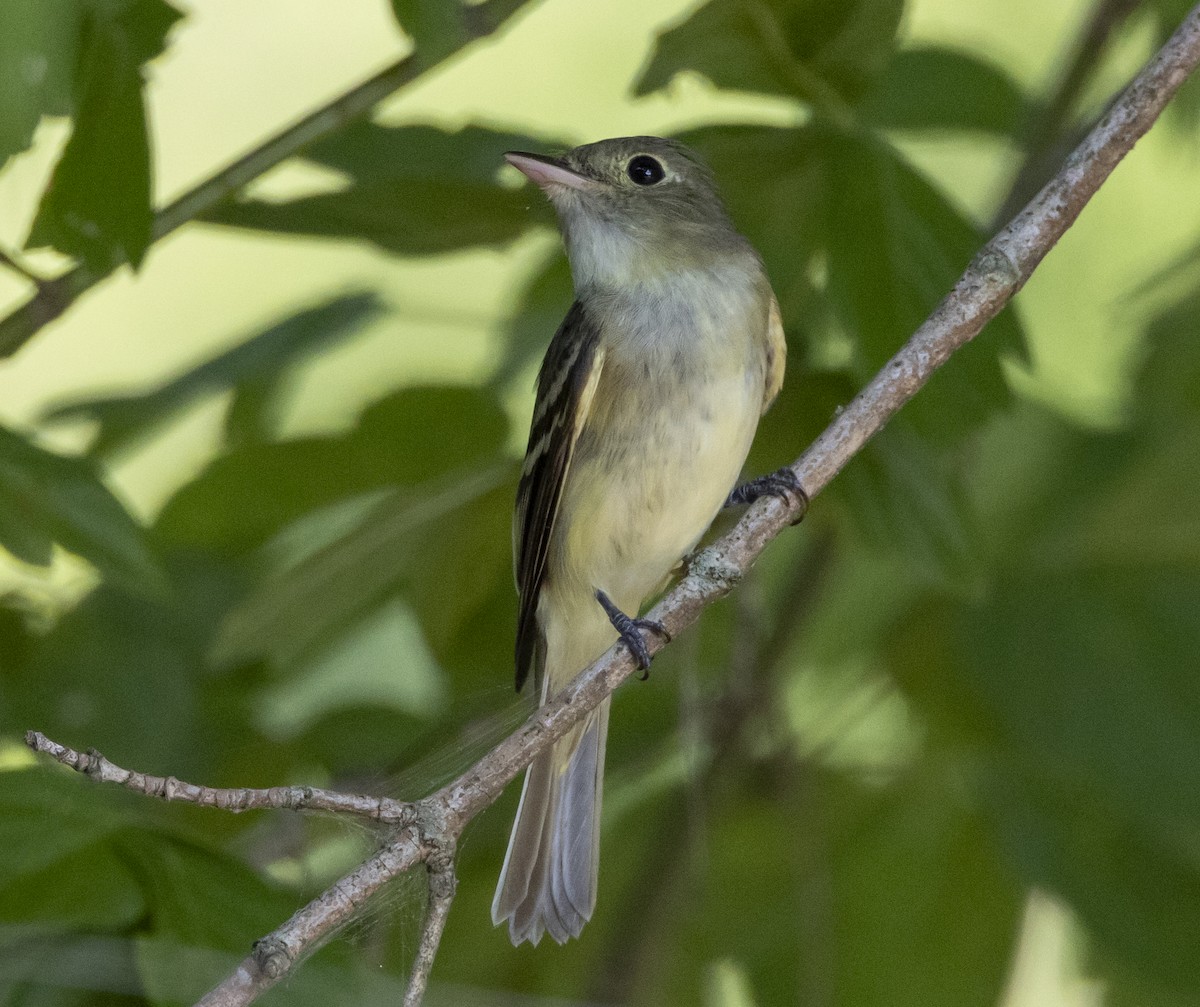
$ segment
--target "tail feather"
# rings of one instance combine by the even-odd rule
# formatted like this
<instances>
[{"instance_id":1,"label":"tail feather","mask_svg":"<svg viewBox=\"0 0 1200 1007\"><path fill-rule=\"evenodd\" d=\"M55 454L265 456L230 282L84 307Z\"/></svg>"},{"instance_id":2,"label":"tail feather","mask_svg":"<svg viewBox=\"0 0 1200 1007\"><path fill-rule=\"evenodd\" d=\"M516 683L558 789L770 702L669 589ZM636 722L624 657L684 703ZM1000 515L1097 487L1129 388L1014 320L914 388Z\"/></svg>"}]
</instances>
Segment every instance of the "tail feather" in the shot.
<instances>
[{"instance_id":1,"label":"tail feather","mask_svg":"<svg viewBox=\"0 0 1200 1007\"><path fill-rule=\"evenodd\" d=\"M517 945L527 940L536 945L545 932L560 944L572 937L577 937L594 910L597 888L602 787L609 704L607 700L586 719L581 731L567 736L531 764L526 776L518 811L492 909L493 923L508 922L511 940Z\"/></svg>"},{"instance_id":2,"label":"tail feather","mask_svg":"<svg viewBox=\"0 0 1200 1007\"><path fill-rule=\"evenodd\" d=\"M564 774L559 799L558 824L554 833L553 853L558 862L558 869L553 876L552 892L561 915L571 910L585 921L591 916L595 904L598 869L600 812L602 800L602 780L607 721L606 715L603 723L598 722L583 734L568 771Z\"/></svg>"}]
</instances>

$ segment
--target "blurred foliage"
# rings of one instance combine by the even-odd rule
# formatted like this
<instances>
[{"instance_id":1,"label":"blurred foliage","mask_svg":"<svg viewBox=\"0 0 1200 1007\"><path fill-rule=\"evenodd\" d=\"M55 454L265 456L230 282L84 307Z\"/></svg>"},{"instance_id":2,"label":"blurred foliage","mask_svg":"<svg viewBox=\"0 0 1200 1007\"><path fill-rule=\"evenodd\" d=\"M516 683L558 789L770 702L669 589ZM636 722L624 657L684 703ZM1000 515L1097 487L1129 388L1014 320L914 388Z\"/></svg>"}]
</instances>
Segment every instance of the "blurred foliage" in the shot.
<instances>
[{"instance_id":1,"label":"blurred foliage","mask_svg":"<svg viewBox=\"0 0 1200 1007\"><path fill-rule=\"evenodd\" d=\"M1030 889L1058 894L1082 922L1088 970L1105 982L1111 1004L1200 1004L1200 803L1194 781L1200 762L1200 310L1193 256L1146 287L1134 403L1120 428L1097 432L1014 394L1005 372L1027 363L1021 320L1011 308L965 348L817 500L805 525L776 542L738 593L662 656L649 683L620 691L612 723L599 907L583 938L566 947L513 950L487 917L516 794L473 824L461 851L459 892L436 969L430 1004L515 1002L499 991L593 1002L962 1006L1001 1000ZM144 393L63 403L44 422L87 421L95 430L84 458L47 451L37 431L0 430L0 544L17 563L46 566L66 551L94 568L96 583L62 611L18 590L0 600L0 732L13 745L26 727L103 751L123 765L222 786L306 782L421 796L487 748L520 714L508 688L513 626L509 525L521 428L508 409L570 301L570 276L558 254L533 271L480 384L409 384L362 406L354 423L334 433L287 436L280 419L308 362L390 309L372 293L347 295L297 311ZM986 236L897 145L899 135L994 136L1018 145L1047 96L1025 93L1003 66L943 46L897 47L901 0L712 0L661 35L633 90L650 94L686 70L724 87L793 98L809 113L792 129L732 122L686 133L714 166L737 222L763 254L782 305L793 361L779 403L763 421L748 468L764 472L797 455L945 294ZM11 1006L189 1004L264 934L367 850L371 837L317 818L231 815L152 803L15 759L0 780L0 1003ZM70 115L73 132L49 183L30 239L84 260L140 262L150 241L150 157L141 81L179 13L160 0L14 1L0 15L0 162L26 147L40 116ZM205 218L211 223L285 235L363 241L410 258L510 243L553 222L543 203L499 174L502 150L561 146L563 140L492 128L350 122L309 146L303 157L341 178L331 190L287 200L234 196ZM413 889L320 953L266 1003L396 1003L413 952L420 900ZM106 486L107 465L156 441L182 411L218 396L228 404L213 458L142 526ZM430 66L521 6L394 0L395 15ZM1160 36L1188 5L1160 0L1151 9ZM37 87L17 86L33 64L43 68Z\"/></svg>"},{"instance_id":2,"label":"blurred foliage","mask_svg":"<svg viewBox=\"0 0 1200 1007\"><path fill-rule=\"evenodd\" d=\"M19 0L2 16L13 31L14 53L1 54L10 80L9 93L24 96L12 111L22 129L0 153L3 158L27 146L40 113L72 114L73 130L45 192L29 240L31 246L51 245L100 269L125 261L138 266L150 244L153 218L150 144L143 90L142 65L164 49L166 33L182 14L163 0L72 0L46 5L33 0ZM40 75L46 90L27 88L27 79Z\"/></svg>"},{"instance_id":3,"label":"blurred foliage","mask_svg":"<svg viewBox=\"0 0 1200 1007\"><path fill-rule=\"evenodd\" d=\"M95 468L84 460L61 456L43 449L15 432L0 427L0 545L14 558L42 566L51 562L55 542L87 558L102 573L133 588L155 581L158 572L151 547L135 521L102 482Z\"/></svg>"},{"instance_id":4,"label":"blurred foliage","mask_svg":"<svg viewBox=\"0 0 1200 1007\"><path fill-rule=\"evenodd\" d=\"M302 311L260 333L253 334L228 351L147 393L67 403L51 410L45 418L49 422L84 419L95 421L97 429L89 449L93 456L110 457L126 451L198 399L220 392L236 391L230 399L226 432L231 442L259 437L271 423L272 404L285 391L296 364L361 328L382 312L382 305L373 293L339 296L330 303Z\"/></svg>"}]
</instances>

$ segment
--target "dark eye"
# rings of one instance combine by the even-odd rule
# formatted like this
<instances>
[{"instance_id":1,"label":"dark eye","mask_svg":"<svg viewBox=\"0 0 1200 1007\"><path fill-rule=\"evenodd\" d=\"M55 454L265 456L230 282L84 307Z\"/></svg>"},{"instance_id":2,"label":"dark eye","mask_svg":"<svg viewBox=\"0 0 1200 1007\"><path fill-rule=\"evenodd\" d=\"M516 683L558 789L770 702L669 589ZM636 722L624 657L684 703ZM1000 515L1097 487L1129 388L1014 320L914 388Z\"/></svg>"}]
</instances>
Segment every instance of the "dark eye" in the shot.
<instances>
[{"instance_id":1,"label":"dark eye","mask_svg":"<svg viewBox=\"0 0 1200 1007\"><path fill-rule=\"evenodd\" d=\"M643 186L650 186L662 181L665 176L665 172L660 162L651 156L645 155L638 155L631 159L627 167L627 174L634 183Z\"/></svg>"}]
</instances>

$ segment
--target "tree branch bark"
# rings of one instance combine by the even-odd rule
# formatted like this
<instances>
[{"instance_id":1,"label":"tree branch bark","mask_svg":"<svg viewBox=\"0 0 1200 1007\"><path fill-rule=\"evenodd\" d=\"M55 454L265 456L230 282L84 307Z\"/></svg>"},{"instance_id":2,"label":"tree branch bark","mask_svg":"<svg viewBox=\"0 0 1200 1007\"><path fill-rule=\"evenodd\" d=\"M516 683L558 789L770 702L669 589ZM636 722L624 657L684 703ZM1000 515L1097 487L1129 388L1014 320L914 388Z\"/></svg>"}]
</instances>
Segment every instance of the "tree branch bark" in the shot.
<instances>
[{"instance_id":1,"label":"tree branch bark","mask_svg":"<svg viewBox=\"0 0 1200 1007\"><path fill-rule=\"evenodd\" d=\"M413 805L385 797L348 794L305 786L266 788L212 788L181 781L174 777L161 777L123 769L93 749L83 753L53 741L38 731L27 731L24 742L33 751L44 754L98 782L113 783L144 795L215 808L233 813L265 809L316 810L359 817L386 825L407 825L413 818Z\"/></svg>"},{"instance_id":2,"label":"tree branch bark","mask_svg":"<svg viewBox=\"0 0 1200 1007\"><path fill-rule=\"evenodd\" d=\"M427 859L429 902L412 973L404 1000L404 1007L418 1007L423 999L457 885L457 880L454 869L453 847L435 851Z\"/></svg>"},{"instance_id":3,"label":"tree branch bark","mask_svg":"<svg viewBox=\"0 0 1200 1007\"><path fill-rule=\"evenodd\" d=\"M1152 124L1200 59L1200 9L1198 5L1042 190L1014 220L984 246L931 316L792 467L809 497L814 499L852 458L960 347L972 339L1013 297L1117 165ZM261 941L236 972L201 1000L202 1007L241 1007L289 973L298 961L350 920L369 896L415 864L448 855L468 822L491 803L518 773L636 670L628 651L618 643L458 779L408 808L411 814L377 853ZM731 532L694 558L687 573L648 616L663 623L673 638L695 621L705 607L730 592L768 544L800 514L801 502L768 498L754 505ZM426 928L413 981L424 983L427 937L434 946L450 902L443 892L443 901L431 900L431 911L442 917ZM647 641L652 654L665 645L654 636ZM167 789L141 788L169 798Z\"/></svg>"}]
</instances>

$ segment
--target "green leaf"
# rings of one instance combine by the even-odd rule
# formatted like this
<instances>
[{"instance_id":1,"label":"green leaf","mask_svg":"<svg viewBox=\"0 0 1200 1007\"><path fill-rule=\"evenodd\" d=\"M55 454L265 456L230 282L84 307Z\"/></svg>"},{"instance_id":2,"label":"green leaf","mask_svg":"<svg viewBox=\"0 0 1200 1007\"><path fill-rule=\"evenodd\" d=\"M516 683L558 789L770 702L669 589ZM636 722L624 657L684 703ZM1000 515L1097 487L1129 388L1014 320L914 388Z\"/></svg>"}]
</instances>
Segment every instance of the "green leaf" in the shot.
<instances>
[{"instance_id":1,"label":"green leaf","mask_svg":"<svg viewBox=\"0 0 1200 1007\"><path fill-rule=\"evenodd\" d=\"M491 394L475 389L436 386L404 389L368 407L353 430L337 436L299 439L275 444L250 444L214 461L196 480L181 489L164 507L155 526L155 534L179 545L235 554L257 547L287 524L328 505L380 489L415 486L468 467L491 464L502 455L508 436L508 420Z\"/></svg>"},{"instance_id":2,"label":"green leaf","mask_svg":"<svg viewBox=\"0 0 1200 1007\"><path fill-rule=\"evenodd\" d=\"M0 596L0 666L9 674L23 666L27 661L35 639L36 622L32 608L16 592ZM4 679L0 677L0 709L11 708L12 701L6 697Z\"/></svg>"},{"instance_id":3,"label":"green leaf","mask_svg":"<svg viewBox=\"0 0 1200 1007\"><path fill-rule=\"evenodd\" d=\"M1177 407L1174 422L1159 426L1156 419L1127 433L1099 435L1072 431L1059 420L1024 421L986 450L978 463L985 471L1001 453L1011 460L984 491L1015 513L985 524L990 531L991 581L973 599L935 597L905 619L888 654L893 671L926 710L943 745L972 747L980 760L975 782L1002 839L1027 882L1060 893L1074 909L1113 963L1184 993L1200 988L1195 956L1185 950L1200 919L1200 799L1194 786L1195 766L1200 763L1200 693L1193 670L1200 645L1200 551L1195 548L1200 497L1192 474L1200 439L1199 417ZM1188 374L1196 349L1179 346L1175 366ZM1161 373L1149 365L1143 378Z\"/></svg>"},{"instance_id":4,"label":"green leaf","mask_svg":"<svg viewBox=\"0 0 1200 1007\"><path fill-rule=\"evenodd\" d=\"M159 431L163 422L193 403L197 398L235 388L244 389L276 376L336 342L344 339L379 318L383 309L376 295L369 293L346 295L298 312L151 391L143 394L84 400L55 407L46 414L46 420L90 419L101 425L90 452L97 455L117 455Z\"/></svg>"},{"instance_id":5,"label":"green leaf","mask_svg":"<svg viewBox=\"0 0 1200 1007\"><path fill-rule=\"evenodd\" d=\"M1166 109L1164 118L1175 125L1183 136L1190 137L1194 135L1196 127L1200 120L1200 86L1194 73L1184 81ZM1161 47L1195 7L1186 0L1152 0L1146 6L1150 11L1154 25L1154 36L1152 44L1155 48Z\"/></svg>"},{"instance_id":6,"label":"green leaf","mask_svg":"<svg viewBox=\"0 0 1200 1007\"><path fill-rule=\"evenodd\" d=\"M822 772L810 764L781 775L777 785L757 788L744 777L739 793L709 795L714 803L702 860L692 868L689 883L661 888L669 908L640 939L693 949L693 956L664 960L645 981L645 1002L698 1003L696 962L729 954L742 963L751 986L764 1003L820 1001L838 1007L956 1007L997 1003L1004 985L1023 893L996 854L982 817L961 801L954 773L924 764L892 788L868 788ZM746 849L771 849L771 868L754 871L744 860Z\"/></svg>"},{"instance_id":7,"label":"green leaf","mask_svg":"<svg viewBox=\"0 0 1200 1007\"><path fill-rule=\"evenodd\" d=\"M418 56L424 64L431 65L440 61L466 44L470 39L464 17L465 5L456 0L391 0L392 8L398 22L413 39Z\"/></svg>"},{"instance_id":8,"label":"green leaf","mask_svg":"<svg viewBox=\"0 0 1200 1007\"><path fill-rule=\"evenodd\" d=\"M1194 991L1184 991L1167 988L1157 977L1135 974L1118 963L1107 961L1097 961L1097 956L1092 954L1089 961L1089 977L1103 984L1105 1007L1182 1007L1197 1007L1200 1003L1200 996Z\"/></svg>"},{"instance_id":9,"label":"green leaf","mask_svg":"<svg viewBox=\"0 0 1200 1007\"><path fill-rule=\"evenodd\" d=\"M452 179L410 179L400 186L391 181L356 185L340 192L308 196L278 204L254 199L225 203L205 213L202 220L237 227L344 240L365 240L389 252L414 256L439 254L477 246L500 247L513 241L534 224L545 221L545 212L530 212L529 194L493 185Z\"/></svg>"},{"instance_id":10,"label":"green leaf","mask_svg":"<svg viewBox=\"0 0 1200 1007\"><path fill-rule=\"evenodd\" d=\"M114 25L127 39L133 61L141 64L162 52L168 30L182 15L162 0L57 0L51 4L38 0L7 0L0 8L0 169L11 155L26 148L42 115L75 115L88 60L88 33L97 25Z\"/></svg>"},{"instance_id":11,"label":"green leaf","mask_svg":"<svg viewBox=\"0 0 1200 1007\"><path fill-rule=\"evenodd\" d=\"M136 922L144 911L145 905L127 865L107 844L99 843L57 858L43 870L22 871L19 877L7 884L0 895L0 921L19 923L44 931L121 929ZM23 818L22 823L32 834L57 826L57 809L35 823Z\"/></svg>"},{"instance_id":12,"label":"green leaf","mask_svg":"<svg viewBox=\"0 0 1200 1007\"><path fill-rule=\"evenodd\" d=\"M1194 928L1200 924L1200 866L1194 853L1187 853L1140 828L1109 801L1086 788L1072 788L1059 779L1046 779L1045 767L1014 762L997 764L988 776L1000 835L1028 882L1061 895L1076 912L1106 958L1116 967L1154 985L1163 985L1192 1005L1200 982L1200 970L1192 953Z\"/></svg>"},{"instance_id":13,"label":"green leaf","mask_svg":"<svg viewBox=\"0 0 1200 1007\"><path fill-rule=\"evenodd\" d=\"M961 477L948 458L938 452L903 419L896 419L848 466L835 496L846 501L858 526L880 552L902 551L911 564L910 572L915 576L944 580L956 584L970 584L978 579L976 565L978 558L973 526L961 484Z\"/></svg>"},{"instance_id":14,"label":"green leaf","mask_svg":"<svg viewBox=\"0 0 1200 1007\"><path fill-rule=\"evenodd\" d=\"M852 813L829 838L833 890L829 897L840 940L836 980L838 1002L849 1007L873 1004L883 1007L957 1007L964 1004L990 1005L999 1001L1007 979L1024 893L991 838L984 818L961 799L957 768L922 765L910 777L885 792L848 795Z\"/></svg>"},{"instance_id":15,"label":"green leaf","mask_svg":"<svg viewBox=\"0 0 1200 1007\"><path fill-rule=\"evenodd\" d=\"M252 941L279 925L296 907L296 895L264 881L237 858L202 846L178 831L145 824L165 816L156 805L112 787L102 787L65 772L42 770L0 772L0 835L6 852L0 867L0 920L21 924L0 931L0 951L8 962L0 989L13 967L8 945L16 951L25 935L39 934L39 945L62 942L65 954L45 975L30 969L25 979L33 990L81 989L98 994L105 990L140 992L139 976L122 941L100 942L91 972L77 968L77 937L65 936L81 930L114 935L136 933L172 944L176 963L188 948L197 967L188 972L190 1003L248 953ZM152 989L170 980L149 965L165 966L162 956L143 960L143 977ZM199 963L219 961L225 966L219 974L204 974ZM224 961L214 951L236 954ZM88 997L87 1004L106 1002Z\"/></svg>"},{"instance_id":16,"label":"green leaf","mask_svg":"<svg viewBox=\"0 0 1200 1007\"><path fill-rule=\"evenodd\" d=\"M230 612L214 644L212 662L221 665L263 658L285 664L323 643L360 618L412 578L443 576L441 569L426 570L421 562L423 540L447 535L446 519L459 509L493 490L509 473L495 469L460 474L414 491L399 491L385 495L353 528L310 556L264 578L242 603Z\"/></svg>"},{"instance_id":17,"label":"green leaf","mask_svg":"<svg viewBox=\"0 0 1200 1007\"><path fill-rule=\"evenodd\" d=\"M0 427L0 544L25 561L41 565L49 562L53 542L89 561L104 575L124 583L143 587L162 581L161 571L148 546L144 531L103 484L93 466L81 459L66 457L41 449L15 433Z\"/></svg>"},{"instance_id":18,"label":"green leaf","mask_svg":"<svg viewBox=\"0 0 1200 1007\"><path fill-rule=\"evenodd\" d=\"M962 473L933 444L918 434L903 412L859 452L820 498L841 512L848 512L856 529L867 537L873 550L886 554L900 552L914 577L958 584L971 581L977 557L976 533L962 486ZM747 468L751 474L771 470L793 458L797 444L809 444L856 393L857 385L849 374L807 371L799 360L789 366L780 398L761 421Z\"/></svg>"},{"instance_id":19,"label":"green leaf","mask_svg":"<svg viewBox=\"0 0 1200 1007\"><path fill-rule=\"evenodd\" d=\"M515 488L514 479L506 476L492 489L467 502L439 527L439 534L423 537L408 573L407 594L422 625L427 642L439 658L461 653L465 639L473 635L490 610L497 592L502 592L506 604L502 604L503 613L514 618L512 583L511 525ZM510 621L500 633L483 640L506 639L514 623ZM485 658L476 665L476 670L491 669L493 662Z\"/></svg>"},{"instance_id":20,"label":"green leaf","mask_svg":"<svg viewBox=\"0 0 1200 1007\"><path fill-rule=\"evenodd\" d=\"M658 35L653 56L636 83L636 94L645 94L666 86L680 71L693 70L705 75L719 87L797 97L828 113L845 102L855 105L874 76L883 70L892 51L903 7L902 0L804 0L795 4L783 0L711 0L682 23Z\"/></svg>"},{"instance_id":21,"label":"green leaf","mask_svg":"<svg viewBox=\"0 0 1200 1007\"><path fill-rule=\"evenodd\" d=\"M27 148L42 114L67 114L72 107L72 84L83 12L79 3L47 3L42 0L7 0L0 8L0 169L10 156Z\"/></svg>"},{"instance_id":22,"label":"green leaf","mask_svg":"<svg viewBox=\"0 0 1200 1007\"><path fill-rule=\"evenodd\" d=\"M424 722L416 716L379 703L349 702L326 710L307 726L296 742L298 749L330 770L336 777L378 773L380 768L396 762L398 754L408 747L410 739L419 734ZM346 746L348 736L355 739L354 746ZM400 795L392 783L388 792Z\"/></svg>"},{"instance_id":23,"label":"green leaf","mask_svg":"<svg viewBox=\"0 0 1200 1007\"><path fill-rule=\"evenodd\" d=\"M124 34L134 60L139 63L145 63L156 58L165 51L168 33L184 15L167 0L88 0L97 11L109 11L116 15L116 20Z\"/></svg>"},{"instance_id":24,"label":"green leaf","mask_svg":"<svg viewBox=\"0 0 1200 1007\"><path fill-rule=\"evenodd\" d=\"M5 963L0 979L0 1002L17 1005L51 1005L55 1007L127 1007L143 1003L144 988L139 978L132 941L121 938L95 936L84 931L49 935L17 926L0 928L0 959Z\"/></svg>"},{"instance_id":25,"label":"green leaf","mask_svg":"<svg viewBox=\"0 0 1200 1007\"><path fill-rule=\"evenodd\" d=\"M966 130L1016 138L1031 114L1030 104L1014 79L997 65L968 53L937 46L902 49L895 53L886 70L874 83L864 102L862 113L866 120L882 128L916 130Z\"/></svg>"},{"instance_id":26,"label":"green leaf","mask_svg":"<svg viewBox=\"0 0 1200 1007\"><path fill-rule=\"evenodd\" d=\"M393 11L402 28L413 38L417 55L423 66L430 66L441 61L475 39L491 33L523 6L527 0L483 0L479 2L464 2L460 0L391 0Z\"/></svg>"},{"instance_id":27,"label":"green leaf","mask_svg":"<svg viewBox=\"0 0 1200 1007\"><path fill-rule=\"evenodd\" d=\"M138 267L152 239L153 218L150 151L140 64L160 52L165 34L180 14L162 0L128 0L115 9L109 4L97 4L83 26L75 92L74 128L44 196L27 243L30 247L49 245L98 269L107 269L115 262L126 262Z\"/></svg>"},{"instance_id":28,"label":"green leaf","mask_svg":"<svg viewBox=\"0 0 1200 1007\"><path fill-rule=\"evenodd\" d=\"M1189 671L1200 637L1194 614L1200 599L1200 572L1153 569L1041 572L1034 576L1006 578L995 585L986 605L964 607L957 615L954 628L969 685L993 716L1004 737L1038 765L1044 777L1107 798L1112 808L1194 858L1200 871L1200 795L1192 785L1200 748L1200 690Z\"/></svg>"},{"instance_id":29,"label":"green leaf","mask_svg":"<svg viewBox=\"0 0 1200 1007\"><path fill-rule=\"evenodd\" d=\"M410 179L421 179L435 181L449 178L457 181L493 184L503 163L502 152L514 149L543 149L549 145L570 146L564 142L470 124L454 132L430 125L389 126L369 121L355 121L306 148L303 158L343 172L359 184L393 183L401 192Z\"/></svg>"},{"instance_id":30,"label":"green leaf","mask_svg":"<svg viewBox=\"0 0 1200 1007\"><path fill-rule=\"evenodd\" d=\"M305 152L305 158L347 174L352 182L346 190L277 203L255 200L229 201L208 212L204 219L215 223L296 234L369 241L386 250L407 255L428 255L476 246L506 245L535 224L550 224L552 214L542 201L531 201L527 191L500 186L496 181L505 149L545 146L546 140L471 125L452 133L432 126L389 127L371 123L355 123L324 139Z\"/></svg>"},{"instance_id":31,"label":"green leaf","mask_svg":"<svg viewBox=\"0 0 1200 1007\"><path fill-rule=\"evenodd\" d=\"M503 696L502 702L516 699L512 654L517 616L517 600L511 576L511 552L506 539L502 555L497 540L490 541L478 582L467 605L454 598L445 615L429 620L430 606L426 605L421 613L430 648L451 686L456 724L495 715L495 696ZM484 498L452 519L453 524L462 526L472 510L494 505L493 518L504 516L511 528L512 494L500 488L491 499ZM422 582L433 580L431 571L416 580L408 593L410 600L418 600ZM469 564L469 554L463 553L450 560L455 571ZM448 623L457 623L460 631L448 636L441 629ZM425 757L429 750L414 745L415 758ZM458 744L451 734L441 739L442 746ZM452 543L444 538L441 548L448 550ZM498 693L490 693L486 687L494 687Z\"/></svg>"},{"instance_id":32,"label":"green leaf","mask_svg":"<svg viewBox=\"0 0 1200 1007\"><path fill-rule=\"evenodd\" d=\"M196 562L171 570L171 591L160 597L145 597L102 584L33 641L27 659L20 667L4 669L12 690L11 703L0 712L0 721L8 731L35 726L53 736L77 737L144 770L211 779L213 763L225 754L221 744L232 745L242 721L228 713L216 723L204 720L211 700L203 691L207 681L203 656L217 620L235 594L230 571L219 577ZM222 687L233 697L237 693L227 681Z\"/></svg>"},{"instance_id":33,"label":"green leaf","mask_svg":"<svg viewBox=\"0 0 1200 1007\"><path fill-rule=\"evenodd\" d=\"M6 854L0 861L0 892L6 893L21 877L42 873L64 859L75 855L117 832L127 824L127 804L109 799L111 795L94 785L56 768L40 767L35 769L0 771L0 839ZM5 893L3 904L11 908L11 902Z\"/></svg>"},{"instance_id":34,"label":"green leaf","mask_svg":"<svg viewBox=\"0 0 1200 1007\"><path fill-rule=\"evenodd\" d=\"M985 606L969 606L953 615L953 637L967 685L992 720L1003 746L986 779L1000 830L1028 880L1064 895L1108 951L1133 967L1188 991L1200 987L1200 968L1189 950L1200 916L1200 806L1194 782L1200 758L1200 694L1191 671L1200 640L1194 614L1200 604L1200 573L1154 570L1053 573L1001 582Z\"/></svg>"},{"instance_id":35,"label":"green leaf","mask_svg":"<svg viewBox=\"0 0 1200 1007\"><path fill-rule=\"evenodd\" d=\"M812 281L809 274L811 262L823 243L822 208L829 195L822 157L823 134L805 129L731 125L701 128L681 135L681 139L699 150L714 171L735 224L762 255L789 330L803 329L808 336L811 327L805 313L811 310Z\"/></svg>"},{"instance_id":36,"label":"green leaf","mask_svg":"<svg viewBox=\"0 0 1200 1007\"><path fill-rule=\"evenodd\" d=\"M1135 406L1138 414L1161 429L1170 429L1182 419L1193 426L1200 415L1200 353L1196 349L1200 328L1200 294L1195 293L1195 278L1187 277L1191 281L1183 295L1153 318L1147 330L1147 346L1138 376ZM1200 261L1200 245L1192 251L1191 267L1194 272Z\"/></svg>"},{"instance_id":37,"label":"green leaf","mask_svg":"<svg viewBox=\"0 0 1200 1007\"><path fill-rule=\"evenodd\" d=\"M224 442L227 447L270 440L278 430L292 394L297 386L299 377L288 368L283 371L244 381L234 391L225 415L224 430Z\"/></svg>"},{"instance_id":38,"label":"green leaf","mask_svg":"<svg viewBox=\"0 0 1200 1007\"><path fill-rule=\"evenodd\" d=\"M518 297L516 312L505 326L506 350L504 359L493 380L498 385L503 385L542 358L552 337L556 333L574 298L572 279L568 262L561 249L556 249L541 268L537 269Z\"/></svg>"},{"instance_id":39,"label":"green leaf","mask_svg":"<svg viewBox=\"0 0 1200 1007\"><path fill-rule=\"evenodd\" d=\"M140 829L123 832L116 837L117 845L130 869L140 878L151 896L145 930L152 934L165 934L184 943L201 947L245 952L253 941L276 926L295 909L295 895L265 881L237 859L177 837L147 836L147 830Z\"/></svg>"},{"instance_id":40,"label":"green leaf","mask_svg":"<svg viewBox=\"0 0 1200 1007\"><path fill-rule=\"evenodd\" d=\"M883 142L825 132L821 145L828 197L824 222L830 297L857 344L860 381L873 375L925 319L955 283L984 240L939 191ZM1000 365L1006 356L1024 358L1024 337L1012 308L991 322L981 337L961 349L904 410L920 435L944 442L958 439L1012 399Z\"/></svg>"}]
</instances>

